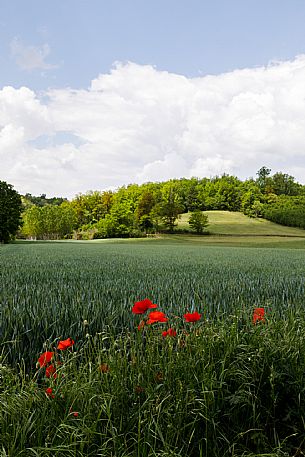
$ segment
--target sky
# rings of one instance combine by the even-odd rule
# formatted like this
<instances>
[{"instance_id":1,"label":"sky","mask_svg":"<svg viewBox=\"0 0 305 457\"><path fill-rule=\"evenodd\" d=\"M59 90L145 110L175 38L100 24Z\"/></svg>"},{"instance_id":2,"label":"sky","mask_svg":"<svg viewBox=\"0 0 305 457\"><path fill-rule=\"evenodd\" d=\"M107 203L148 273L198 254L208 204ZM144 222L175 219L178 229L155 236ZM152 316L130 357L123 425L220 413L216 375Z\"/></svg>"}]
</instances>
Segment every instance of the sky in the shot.
<instances>
[{"instance_id":1,"label":"sky","mask_svg":"<svg viewBox=\"0 0 305 457\"><path fill-rule=\"evenodd\" d=\"M0 180L8 182L21 194L73 197L78 193L93 190L115 189L123 185L185 177L208 177L229 173L244 179L255 176L261 166L293 175L299 183L305 183L305 0L85 0L53 0L49 2L34 0L11 0L0 4Z\"/></svg>"}]
</instances>

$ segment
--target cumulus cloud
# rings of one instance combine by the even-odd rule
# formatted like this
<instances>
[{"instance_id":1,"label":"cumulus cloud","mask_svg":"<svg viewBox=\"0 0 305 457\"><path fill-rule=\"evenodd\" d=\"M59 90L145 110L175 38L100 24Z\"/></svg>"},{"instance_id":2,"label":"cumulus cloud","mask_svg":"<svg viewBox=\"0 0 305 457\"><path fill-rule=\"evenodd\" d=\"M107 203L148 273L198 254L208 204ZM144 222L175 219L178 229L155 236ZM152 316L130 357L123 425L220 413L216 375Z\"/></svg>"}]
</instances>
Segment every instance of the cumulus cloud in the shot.
<instances>
[{"instance_id":1,"label":"cumulus cloud","mask_svg":"<svg viewBox=\"0 0 305 457\"><path fill-rule=\"evenodd\" d=\"M19 39L15 37L10 44L11 55L15 60L18 66L23 70L31 71L36 69L49 70L58 67L55 65L53 65L46 62L46 59L49 55L51 51L50 46L46 43L40 46L27 46L22 43Z\"/></svg>"},{"instance_id":2,"label":"cumulus cloud","mask_svg":"<svg viewBox=\"0 0 305 457\"><path fill-rule=\"evenodd\" d=\"M239 70L219 75L190 78L158 70L152 66L132 63L117 63L109 74L102 74L92 81L89 88L81 90L65 89L49 90L42 98L27 88L15 89L7 86L0 91L0 178L11 182L20 192L43 193L68 196L91 189L104 189L134 182L159 181L175 177L212 176L228 173L244 178L254 175L261 166L266 165L275 172L280 170L291 174L305 184L305 56L300 56L291 61L274 62L265 67ZM51 140L41 145L39 140L42 136ZM54 138L64 139L57 145Z\"/></svg>"}]
</instances>

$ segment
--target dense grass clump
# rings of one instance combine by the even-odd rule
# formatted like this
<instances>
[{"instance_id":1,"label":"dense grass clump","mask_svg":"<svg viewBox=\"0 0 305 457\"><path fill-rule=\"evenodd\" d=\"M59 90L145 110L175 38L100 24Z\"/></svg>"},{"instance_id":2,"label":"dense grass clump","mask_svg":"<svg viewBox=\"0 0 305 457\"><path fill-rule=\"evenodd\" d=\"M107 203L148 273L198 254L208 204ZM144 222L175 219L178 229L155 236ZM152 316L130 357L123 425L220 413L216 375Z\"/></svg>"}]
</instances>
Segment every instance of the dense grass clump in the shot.
<instances>
[{"instance_id":1,"label":"dense grass clump","mask_svg":"<svg viewBox=\"0 0 305 457\"><path fill-rule=\"evenodd\" d=\"M191 244L161 243L56 243L18 244L1 248L0 333L1 337L0 394L0 456L91 456L116 457L177 456L181 457L302 456L305 452L305 366L304 253L300 250L252 249L209 247ZM168 323L147 325L138 331L138 325L142 317L133 315L131 309L134 302L148 296L169 318ZM46 367L36 367L37 360L44 351L54 351L53 363L56 368L56 377L46 377ZM252 315L254 307L264 307L266 319L253 325ZM200 322L186 323L182 314L197 310L201 315ZM76 343L66 350L57 350L58 342L71 336ZM173 327L178 335L162 337L162 331Z\"/></svg>"}]
</instances>

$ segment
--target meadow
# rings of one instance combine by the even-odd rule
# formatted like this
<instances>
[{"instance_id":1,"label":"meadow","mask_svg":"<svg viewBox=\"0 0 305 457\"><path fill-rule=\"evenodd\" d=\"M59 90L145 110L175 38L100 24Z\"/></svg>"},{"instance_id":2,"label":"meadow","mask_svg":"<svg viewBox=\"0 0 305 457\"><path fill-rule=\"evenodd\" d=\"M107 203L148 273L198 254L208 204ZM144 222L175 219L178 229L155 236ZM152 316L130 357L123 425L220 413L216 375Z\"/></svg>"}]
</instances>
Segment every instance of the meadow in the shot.
<instances>
[{"instance_id":1,"label":"meadow","mask_svg":"<svg viewBox=\"0 0 305 457\"><path fill-rule=\"evenodd\" d=\"M75 242L20 242L0 248L0 345L2 356L0 370L0 456L103 456L108 457L183 456L303 456L305 447L305 313L304 309L305 281L304 239L293 238L280 242L278 238L246 239L244 247L233 245L235 241L209 237L174 236L158 239ZM149 298L169 318L168 322L138 327L144 316L131 313L134 302ZM56 376L46 376L46 367L37 365L38 357L46 351L52 351ZM254 325L252 321L253 309L263 306L266 318ZM196 311L202 315L198 322L186 322L182 315ZM58 341L73 338L74 344L65 351L58 350ZM178 335L163 337L161 332L172 327Z\"/></svg>"}]
</instances>

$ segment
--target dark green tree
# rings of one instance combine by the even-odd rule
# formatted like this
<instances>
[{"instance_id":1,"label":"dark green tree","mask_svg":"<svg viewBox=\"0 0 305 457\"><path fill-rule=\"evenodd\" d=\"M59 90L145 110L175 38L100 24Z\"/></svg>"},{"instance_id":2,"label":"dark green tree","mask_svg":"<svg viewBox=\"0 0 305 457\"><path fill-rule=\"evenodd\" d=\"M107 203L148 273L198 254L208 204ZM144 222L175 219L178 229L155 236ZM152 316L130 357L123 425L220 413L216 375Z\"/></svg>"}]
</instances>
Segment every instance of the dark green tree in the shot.
<instances>
[{"instance_id":1,"label":"dark green tree","mask_svg":"<svg viewBox=\"0 0 305 457\"><path fill-rule=\"evenodd\" d=\"M256 173L258 177L256 181L257 184L261 192L264 193L267 191L268 185L269 184L270 186L270 181L271 181L270 177L271 169L270 169L265 166L264 166L260 168L257 173Z\"/></svg>"},{"instance_id":2,"label":"dark green tree","mask_svg":"<svg viewBox=\"0 0 305 457\"><path fill-rule=\"evenodd\" d=\"M21 219L22 205L21 197L16 190L14 190L12 185L7 183L4 181L0 181L0 242L8 243L16 234L21 223Z\"/></svg>"}]
</instances>

